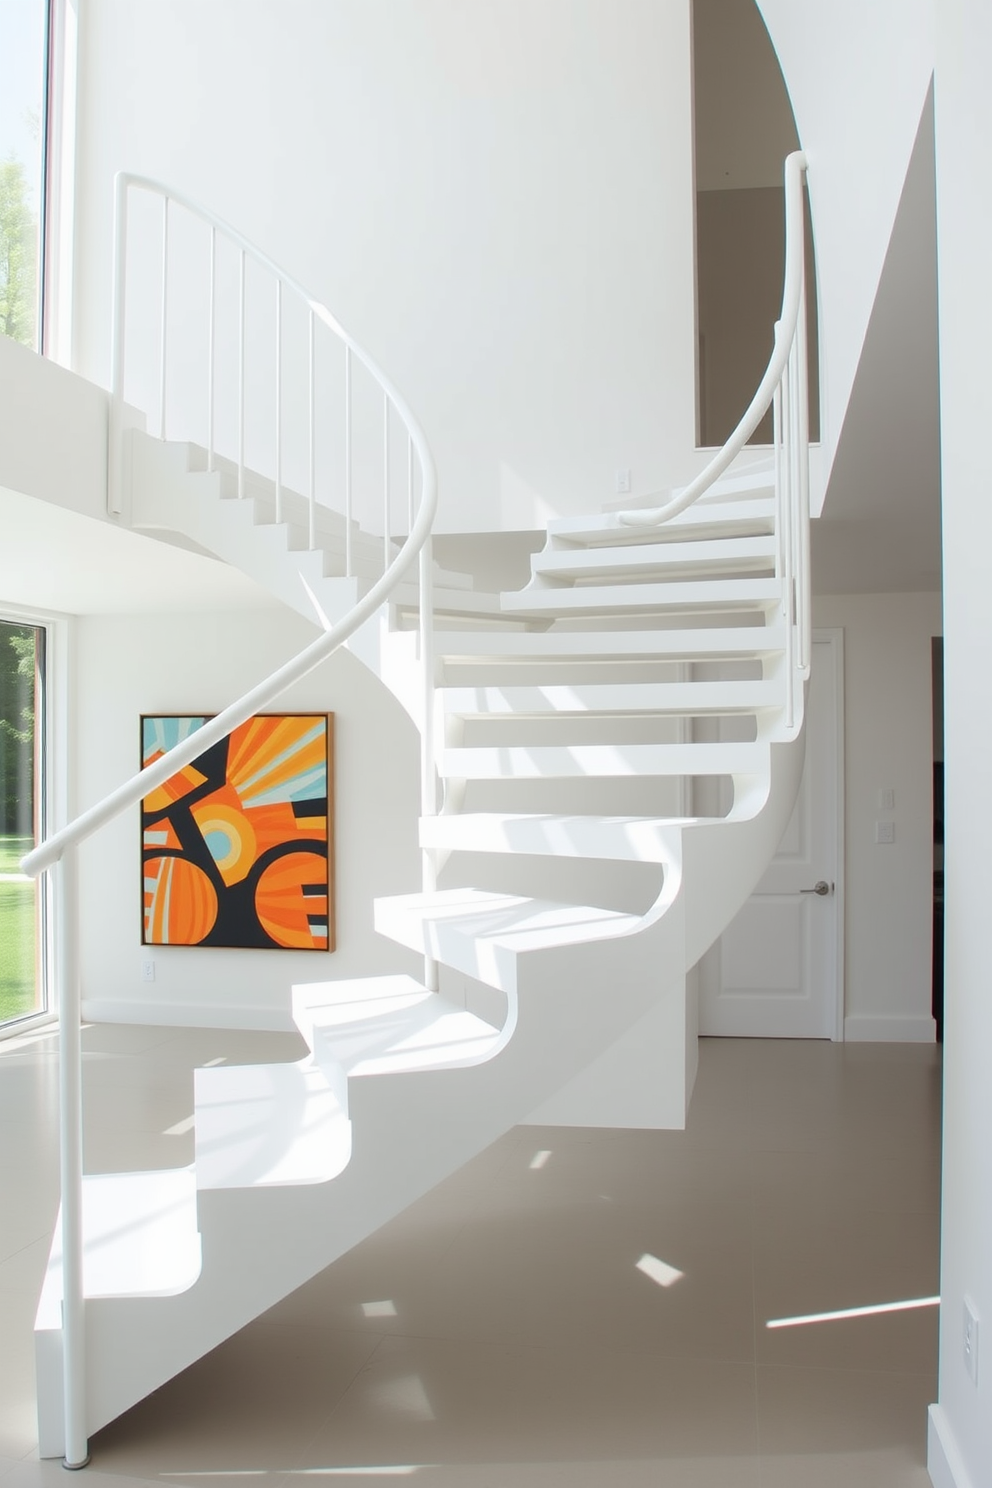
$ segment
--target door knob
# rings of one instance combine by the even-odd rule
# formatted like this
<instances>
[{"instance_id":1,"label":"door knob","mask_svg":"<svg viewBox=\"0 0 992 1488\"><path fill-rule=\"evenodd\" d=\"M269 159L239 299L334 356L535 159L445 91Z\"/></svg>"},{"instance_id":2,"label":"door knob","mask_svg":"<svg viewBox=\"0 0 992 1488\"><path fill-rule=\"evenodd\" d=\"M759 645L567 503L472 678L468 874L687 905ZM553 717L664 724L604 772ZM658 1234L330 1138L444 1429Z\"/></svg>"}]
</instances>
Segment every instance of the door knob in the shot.
<instances>
[{"instance_id":1,"label":"door knob","mask_svg":"<svg viewBox=\"0 0 992 1488\"><path fill-rule=\"evenodd\" d=\"M824 880L820 880L811 888L801 888L800 893L812 893L821 896L826 896L831 892L833 885Z\"/></svg>"}]
</instances>

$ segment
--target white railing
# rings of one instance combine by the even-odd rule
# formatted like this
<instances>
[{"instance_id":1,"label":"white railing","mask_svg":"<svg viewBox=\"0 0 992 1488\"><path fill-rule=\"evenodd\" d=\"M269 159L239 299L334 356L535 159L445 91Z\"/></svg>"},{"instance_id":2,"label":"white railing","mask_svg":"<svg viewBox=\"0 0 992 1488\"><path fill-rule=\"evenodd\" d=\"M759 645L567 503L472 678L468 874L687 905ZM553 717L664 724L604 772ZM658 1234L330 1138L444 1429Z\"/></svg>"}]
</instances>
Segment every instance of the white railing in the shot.
<instances>
[{"instance_id":1,"label":"white railing","mask_svg":"<svg viewBox=\"0 0 992 1488\"><path fill-rule=\"evenodd\" d=\"M169 203L178 205L209 227L209 305L207 394L208 466L213 469L217 375L215 297L218 234L235 245L239 258L238 447L238 492L245 494L245 349L249 332L246 318L245 268L249 258L270 274L274 283L277 335L274 351L275 485L277 521L283 504L282 385L282 306L287 292L303 302L308 313L309 417L307 436L310 475L308 490L310 543L315 545L318 519L313 463L317 423L314 371L314 340L318 325L332 332L344 349L345 468L343 475L347 570L351 577L352 362L358 360L382 392L384 507L384 561L382 574L344 618L329 627L304 650L235 701L197 731L37 846L22 862L23 871L33 878L47 871L53 879L60 1036L60 1150L62 1213L65 1464L76 1469L88 1461L85 1402L82 1193L83 1189L81 1003L78 957L77 847L318 666L383 605L419 557L421 662L425 689L422 734L421 813L436 814L433 724L432 552L430 534L438 502L434 460L419 423L391 381L320 303L233 229L184 198L144 178L122 174L117 179L113 361L107 501L112 511L121 511L128 194L132 188L155 194L163 201L158 414L161 435L167 427L169 347ZM396 555L390 551L389 442L391 420L399 420L407 434L407 502L410 532ZM433 856L426 850L422 855L425 890L434 887ZM425 985L437 990L437 965L429 959L425 963Z\"/></svg>"},{"instance_id":2,"label":"white railing","mask_svg":"<svg viewBox=\"0 0 992 1488\"><path fill-rule=\"evenodd\" d=\"M363 495L365 525L383 524L384 570L392 557L391 529L403 522L392 485L401 425L406 430L407 518L411 526L416 468L424 466L411 413L390 380L323 304L244 235L188 197L143 176L122 172L116 177L112 359L113 433L108 499L112 515L122 514L123 488L119 427L126 403L133 400L150 419L157 436L205 443L208 471L224 456L236 467L238 496L245 496L247 469L270 477L274 489L276 521L283 521L290 463L308 507L309 547L317 547L320 510L337 509L345 519L346 577L354 574L353 535L357 500ZM137 280L142 314L129 323L130 281ZM356 432L356 398L365 393L362 417ZM353 379L364 368L366 386L356 389ZM318 452L318 435L329 448ZM249 435L257 448L248 456Z\"/></svg>"},{"instance_id":3,"label":"white railing","mask_svg":"<svg viewBox=\"0 0 992 1488\"><path fill-rule=\"evenodd\" d=\"M755 395L731 436L698 476L674 499L661 506L618 513L618 524L634 527L658 526L672 519L693 504L724 474L754 433L770 406L773 410L773 440L775 472L777 553L775 573L782 586L782 610L786 647L786 725L792 729L795 721L795 679L809 673L811 640L809 528L810 519L807 336L804 207L805 153L798 151L788 155L785 164L785 271L781 314L775 326L773 352Z\"/></svg>"}]
</instances>

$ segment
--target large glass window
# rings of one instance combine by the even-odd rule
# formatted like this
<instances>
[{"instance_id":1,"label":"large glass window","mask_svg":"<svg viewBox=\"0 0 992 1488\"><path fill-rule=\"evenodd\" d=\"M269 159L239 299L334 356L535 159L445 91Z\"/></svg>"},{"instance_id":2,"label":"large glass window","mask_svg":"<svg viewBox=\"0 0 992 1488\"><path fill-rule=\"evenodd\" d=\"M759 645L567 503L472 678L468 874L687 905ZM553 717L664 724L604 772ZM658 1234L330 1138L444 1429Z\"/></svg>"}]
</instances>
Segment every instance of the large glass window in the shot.
<instances>
[{"instance_id":1,"label":"large glass window","mask_svg":"<svg viewBox=\"0 0 992 1488\"><path fill-rule=\"evenodd\" d=\"M48 0L0 0L0 333L31 347L40 348L43 274L41 260L45 208L48 18Z\"/></svg>"},{"instance_id":2,"label":"large glass window","mask_svg":"<svg viewBox=\"0 0 992 1488\"><path fill-rule=\"evenodd\" d=\"M47 1011L44 945L44 902L41 888L20 872L20 859L33 847L43 831L44 771L44 698L45 630L39 626L0 621L0 1027Z\"/></svg>"}]
</instances>

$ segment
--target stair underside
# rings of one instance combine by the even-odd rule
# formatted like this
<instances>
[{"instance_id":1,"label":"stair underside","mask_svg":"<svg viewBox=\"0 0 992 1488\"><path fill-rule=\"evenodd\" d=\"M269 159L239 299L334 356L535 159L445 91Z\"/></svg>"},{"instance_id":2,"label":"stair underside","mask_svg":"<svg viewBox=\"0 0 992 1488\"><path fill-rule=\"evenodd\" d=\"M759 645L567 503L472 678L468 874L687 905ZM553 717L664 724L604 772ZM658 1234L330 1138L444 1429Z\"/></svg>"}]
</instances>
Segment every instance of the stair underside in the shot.
<instances>
[{"instance_id":1,"label":"stair underside","mask_svg":"<svg viewBox=\"0 0 992 1488\"><path fill-rule=\"evenodd\" d=\"M728 579L711 581L577 586L573 587L530 588L500 596L504 613L539 616L608 615L635 611L649 614L659 610L687 612L739 612L769 610L781 602L781 585L776 579Z\"/></svg>"},{"instance_id":2,"label":"stair underside","mask_svg":"<svg viewBox=\"0 0 992 1488\"><path fill-rule=\"evenodd\" d=\"M668 744L603 744L482 746L441 750L439 769L442 776L469 780L652 776L716 776L740 774L753 775L768 767L768 746L762 743L676 743Z\"/></svg>"},{"instance_id":3,"label":"stair underside","mask_svg":"<svg viewBox=\"0 0 992 1488\"><path fill-rule=\"evenodd\" d=\"M437 691L443 712L463 718L492 716L521 718L545 715L636 714L669 714L685 716L725 715L782 706L782 686L776 681L759 679L739 682L581 683L558 685L448 686Z\"/></svg>"},{"instance_id":4,"label":"stair underside","mask_svg":"<svg viewBox=\"0 0 992 1488\"><path fill-rule=\"evenodd\" d=\"M755 623L736 627L666 628L530 631L438 631L435 641L437 661L538 662L554 659L639 660L657 657L673 660L760 659L782 652L784 645L784 629L780 623Z\"/></svg>"},{"instance_id":5,"label":"stair underside","mask_svg":"<svg viewBox=\"0 0 992 1488\"><path fill-rule=\"evenodd\" d=\"M700 822L702 818L664 818L495 812L481 812L421 818L419 839L423 847L449 851L520 854L665 864L673 860L679 831Z\"/></svg>"},{"instance_id":6,"label":"stair underside","mask_svg":"<svg viewBox=\"0 0 992 1488\"><path fill-rule=\"evenodd\" d=\"M767 535L667 543L625 545L567 550L559 548L534 555L531 566L533 574L548 579L587 579L600 576L623 581L636 574L693 576L697 578L774 569L777 551L777 538Z\"/></svg>"}]
</instances>

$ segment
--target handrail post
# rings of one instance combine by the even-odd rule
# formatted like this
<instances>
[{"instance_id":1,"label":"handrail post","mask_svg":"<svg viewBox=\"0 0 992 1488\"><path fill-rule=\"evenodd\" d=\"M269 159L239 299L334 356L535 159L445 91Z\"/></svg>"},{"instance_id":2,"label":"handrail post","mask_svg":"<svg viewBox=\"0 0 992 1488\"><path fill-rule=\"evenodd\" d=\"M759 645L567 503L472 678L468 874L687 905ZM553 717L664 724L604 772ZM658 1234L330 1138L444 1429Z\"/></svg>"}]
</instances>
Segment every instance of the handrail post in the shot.
<instances>
[{"instance_id":1,"label":"handrail post","mask_svg":"<svg viewBox=\"0 0 992 1488\"><path fill-rule=\"evenodd\" d=\"M315 477L315 318L312 308L309 314L309 339L308 343L309 361L309 449L308 472L308 546L311 551L316 548Z\"/></svg>"},{"instance_id":2,"label":"handrail post","mask_svg":"<svg viewBox=\"0 0 992 1488\"><path fill-rule=\"evenodd\" d=\"M787 367L780 382L781 422L783 445L780 467L782 528L782 547L784 558L784 571L782 577L781 611L784 627L786 706L786 726L792 729L795 717L794 676L794 628L793 507L792 454L791 445L792 415L791 380Z\"/></svg>"},{"instance_id":3,"label":"handrail post","mask_svg":"<svg viewBox=\"0 0 992 1488\"><path fill-rule=\"evenodd\" d=\"M420 550L419 560L420 613L419 628L419 644L423 690L423 714L421 734L421 817L437 816L437 795L435 754L434 659L433 572L432 539L428 535ZM424 893L434 892L437 883L436 862L432 848L422 848L422 888ZM425 952L424 965L424 984L428 991L439 991L439 970L437 960Z\"/></svg>"},{"instance_id":4,"label":"handrail post","mask_svg":"<svg viewBox=\"0 0 992 1488\"><path fill-rule=\"evenodd\" d=\"M383 571L388 570L390 559L390 461L389 436L389 416L390 402L388 393L384 392L383 397Z\"/></svg>"},{"instance_id":5,"label":"handrail post","mask_svg":"<svg viewBox=\"0 0 992 1488\"><path fill-rule=\"evenodd\" d=\"M344 432L345 498L345 572L347 578L352 578L353 572L352 529L353 486L352 469L352 379L351 348L345 345Z\"/></svg>"},{"instance_id":6,"label":"handrail post","mask_svg":"<svg viewBox=\"0 0 992 1488\"><path fill-rule=\"evenodd\" d=\"M283 512L282 471L282 280L276 279L275 319L275 518L277 523L282 522Z\"/></svg>"},{"instance_id":7,"label":"handrail post","mask_svg":"<svg viewBox=\"0 0 992 1488\"><path fill-rule=\"evenodd\" d=\"M118 173L116 180L113 280L113 324L111 362L111 393L108 432L108 513L120 516L123 508L123 411L125 344L125 304L128 182L124 173Z\"/></svg>"},{"instance_id":8,"label":"handrail post","mask_svg":"<svg viewBox=\"0 0 992 1488\"><path fill-rule=\"evenodd\" d=\"M212 473L214 466L215 424L215 377L216 309L215 305L216 291L216 227L211 223L210 230L210 271L209 294L208 359L208 449L207 470Z\"/></svg>"},{"instance_id":9,"label":"handrail post","mask_svg":"<svg viewBox=\"0 0 992 1488\"><path fill-rule=\"evenodd\" d=\"M243 247L240 252L239 269L239 370L238 393L238 485L237 492L239 499L245 497L245 426L246 362L246 255Z\"/></svg>"},{"instance_id":10,"label":"handrail post","mask_svg":"<svg viewBox=\"0 0 992 1488\"><path fill-rule=\"evenodd\" d=\"M415 505L415 482L414 459L414 448L412 436L408 432L407 472L407 482L408 532L412 529L414 523Z\"/></svg>"},{"instance_id":11,"label":"handrail post","mask_svg":"<svg viewBox=\"0 0 992 1488\"><path fill-rule=\"evenodd\" d=\"M168 305L168 260L169 238L169 198L167 194L163 199L162 275L161 330L160 391L160 403L159 438L164 441L166 437L167 363Z\"/></svg>"},{"instance_id":12,"label":"handrail post","mask_svg":"<svg viewBox=\"0 0 992 1488\"><path fill-rule=\"evenodd\" d=\"M805 269L805 247L804 243L799 316L797 327L798 391L798 422L799 426L798 473L799 484L798 537L799 552L798 563L800 592L798 601L800 645L799 649L800 665L805 673L811 664L811 583L810 560L810 477L809 466L808 345L806 315L807 307L807 291Z\"/></svg>"},{"instance_id":13,"label":"handrail post","mask_svg":"<svg viewBox=\"0 0 992 1488\"><path fill-rule=\"evenodd\" d=\"M55 867L56 921L59 933L58 977L60 1037L59 1077L60 1089L60 1161L63 1300L62 1307L63 1385L65 1444L64 1466L71 1469L84 1468L89 1460L86 1426L85 1381L85 1313L83 1275L83 1177L81 1012L78 955L78 893L77 848L71 844Z\"/></svg>"}]
</instances>

